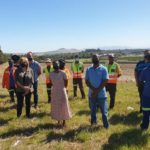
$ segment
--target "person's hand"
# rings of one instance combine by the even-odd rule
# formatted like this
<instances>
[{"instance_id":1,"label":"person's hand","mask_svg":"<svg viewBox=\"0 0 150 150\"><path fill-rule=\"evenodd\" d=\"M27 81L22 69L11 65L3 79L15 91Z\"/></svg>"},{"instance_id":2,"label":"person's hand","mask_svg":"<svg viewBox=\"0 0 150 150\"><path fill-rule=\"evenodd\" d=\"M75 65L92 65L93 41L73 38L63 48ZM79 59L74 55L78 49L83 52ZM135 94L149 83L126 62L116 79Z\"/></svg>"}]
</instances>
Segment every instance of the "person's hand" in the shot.
<instances>
[{"instance_id":1,"label":"person's hand","mask_svg":"<svg viewBox=\"0 0 150 150\"><path fill-rule=\"evenodd\" d=\"M31 90L29 86L24 86L24 92L23 96L27 95Z\"/></svg>"},{"instance_id":2,"label":"person's hand","mask_svg":"<svg viewBox=\"0 0 150 150\"><path fill-rule=\"evenodd\" d=\"M30 91L30 87L28 86L24 86L24 90L25 92Z\"/></svg>"},{"instance_id":3,"label":"person's hand","mask_svg":"<svg viewBox=\"0 0 150 150\"><path fill-rule=\"evenodd\" d=\"M94 89L92 95L93 98L97 98L99 93L99 89Z\"/></svg>"}]
</instances>

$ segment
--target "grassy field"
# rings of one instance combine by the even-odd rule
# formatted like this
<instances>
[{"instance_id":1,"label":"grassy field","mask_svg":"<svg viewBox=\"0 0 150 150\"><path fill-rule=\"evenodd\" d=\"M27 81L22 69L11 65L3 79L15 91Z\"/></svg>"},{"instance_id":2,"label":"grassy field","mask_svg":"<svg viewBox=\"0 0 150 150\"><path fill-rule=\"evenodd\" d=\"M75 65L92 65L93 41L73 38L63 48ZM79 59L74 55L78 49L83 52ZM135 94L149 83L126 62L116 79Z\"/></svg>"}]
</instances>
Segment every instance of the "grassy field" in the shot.
<instances>
[{"instance_id":1,"label":"grassy field","mask_svg":"<svg viewBox=\"0 0 150 150\"><path fill-rule=\"evenodd\" d=\"M129 65L122 66L124 72L124 76L120 80L118 84L118 89L116 103L115 108L109 112L110 128L107 130L103 128L101 116L99 110L97 114L98 116L98 125L90 127L90 113L88 103L88 97L84 100L81 99L80 93L78 93L78 98L73 98L72 84L70 79L69 84L69 99L73 115L72 119L67 122L67 127L63 128L64 129L60 128L56 125L56 121L52 120L50 116L50 104L47 103L47 99L46 88L44 82L44 76L40 76L39 93L39 110L31 109L32 117L31 119L26 119L24 110L22 116L19 120L16 116L16 104L10 104L7 90L1 89L0 87L0 150L8 150L6 149L15 150L42 150L40 149L47 150L89 150L128 150L126 149L135 150L146 150L150 149L150 128L147 132L142 132L139 127L142 118L142 114L139 114L139 102L137 90L133 78L133 70L134 66ZM2 76L3 70L5 66L4 65L0 67L0 81ZM86 96L88 90L85 85Z\"/></svg>"}]
</instances>

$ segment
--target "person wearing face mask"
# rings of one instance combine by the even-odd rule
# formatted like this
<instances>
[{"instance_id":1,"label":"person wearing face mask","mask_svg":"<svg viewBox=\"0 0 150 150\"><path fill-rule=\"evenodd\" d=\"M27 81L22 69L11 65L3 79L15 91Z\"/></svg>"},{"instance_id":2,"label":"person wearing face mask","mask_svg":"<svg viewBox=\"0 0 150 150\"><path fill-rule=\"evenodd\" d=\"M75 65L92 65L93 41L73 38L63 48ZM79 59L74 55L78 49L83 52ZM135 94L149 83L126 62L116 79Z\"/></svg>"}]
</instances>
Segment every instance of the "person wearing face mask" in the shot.
<instances>
[{"instance_id":1,"label":"person wearing face mask","mask_svg":"<svg viewBox=\"0 0 150 150\"><path fill-rule=\"evenodd\" d=\"M106 91L108 91L110 96L110 104L109 108L112 109L114 108L115 102L116 93L117 85L117 80L122 74L122 72L119 64L115 62L114 58L114 54L109 54L108 57L109 62L107 66L108 71L109 75L109 79L107 84L106 87Z\"/></svg>"},{"instance_id":2,"label":"person wearing face mask","mask_svg":"<svg viewBox=\"0 0 150 150\"><path fill-rule=\"evenodd\" d=\"M144 53L144 59L143 60L138 62L136 65L134 72L135 77L136 85L138 89L140 101L140 113L142 113L142 106L141 108L142 101L142 97L143 87L143 83L142 85L139 79L140 76L142 71L146 68L150 66L150 63L147 63L147 61L146 56L150 54L150 50L145 50Z\"/></svg>"},{"instance_id":3,"label":"person wearing face mask","mask_svg":"<svg viewBox=\"0 0 150 150\"><path fill-rule=\"evenodd\" d=\"M46 67L43 69L43 73L45 74L46 79L46 83L48 98L48 103L52 102L51 101L51 86L52 88L51 82L49 78L50 73L54 71L52 64L51 59L47 58L45 62L46 63Z\"/></svg>"},{"instance_id":4,"label":"person wearing face mask","mask_svg":"<svg viewBox=\"0 0 150 150\"><path fill-rule=\"evenodd\" d=\"M76 60L72 63L71 68L73 75L73 82L74 96L75 98L77 95L77 87L79 84L79 88L82 96L82 99L85 99L85 94L83 84L83 80L82 82L83 78L84 66L82 62L80 61L78 56L76 54L75 59Z\"/></svg>"},{"instance_id":5,"label":"person wearing face mask","mask_svg":"<svg viewBox=\"0 0 150 150\"><path fill-rule=\"evenodd\" d=\"M9 59L8 62L9 66L4 70L4 72L2 80L2 87L8 89L10 97L10 102L15 102L14 94L15 92L15 82L14 77L15 79L14 75L16 68L15 66L14 68L14 63L12 59Z\"/></svg>"},{"instance_id":6,"label":"person wearing face mask","mask_svg":"<svg viewBox=\"0 0 150 150\"><path fill-rule=\"evenodd\" d=\"M29 67L33 70L34 76L34 85L33 86L34 90L33 95L34 93L34 108L36 109L38 105L38 77L41 75L42 71L41 65L36 61L33 59L33 53L32 52L28 52L27 55L27 56L29 63Z\"/></svg>"},{"instance_id":7,"label":"person wearing face mask","mask_svg":"<svg viewBox=\"0 0 150 150\"><path fill-rule=\"evenodd\" d=\"M100 64L99 57L100 56L96 54L92 56L92 61L93 65L87 68L85 78L86 85L89 87L89 104L91 112L91 125L96 124L97 124L97 122L96 111L98 107L100 108L102 115L103 125L105 128L109 128L108 117L108 113L107 96L105 86L107 84L109 77L108 73L107 68Z\"/></svg>"},{"instance_id":8,"label":"person wearing face mask","mask_svg":"<svg viewBox=\"0 0 150 150\"><path fill-rule=\"evenodd\" d=\"M20 67L20 63L19 65L20 61L19 63L20 57L20 56L16 54L15 54L11 56L12 61L13 59L14 65L17 69L18 68Z\"/></svg>"},{"instance_id":9,"label":"person wearing face mask","mask_svg":"<svg viewBox=\"0 0 150 150\"><path fill-rule=\"evenodd\" d=\"M24 98L25 98L26 110L26 117L29 118L30 118L30 109L31 93L33 92L34 76L33 70L29 67L29 63L27 58L26 57L22 57L20 60L20 67L16 70L15 75L16 88L17 102L17 117L20 117L22 113L22 110Z\"/></svg>"},{"instance_id":10,"label":"person wearing face mask","mask_svg":"<svg viewBox=\"0 0 150 150\"><path fill-rule=\"evenodd\" d=\"M51 99L51 117L56 120L57 120L59 125L65 126L66 120L70 119L72 115L71 114L68 98L67 91L66 89L68 85L68 80L67 76L65 72L59 69L59 61L54 61L53 63L54 73L53 71L50 75L50 79L52 84Z\"/></svg>"}]
</instances>

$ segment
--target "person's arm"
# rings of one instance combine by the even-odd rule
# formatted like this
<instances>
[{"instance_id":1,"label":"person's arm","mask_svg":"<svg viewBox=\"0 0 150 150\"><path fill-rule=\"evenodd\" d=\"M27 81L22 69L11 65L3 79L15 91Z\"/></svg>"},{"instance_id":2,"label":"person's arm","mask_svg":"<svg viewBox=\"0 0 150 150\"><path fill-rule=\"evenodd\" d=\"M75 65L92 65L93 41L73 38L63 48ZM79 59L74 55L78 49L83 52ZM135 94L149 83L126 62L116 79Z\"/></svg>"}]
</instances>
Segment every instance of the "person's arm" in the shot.
<instances>
[{"instance_id":1,"label":"person's arm","mask_svg":"<svg viewBox=\"0 0 150 150\"><path fill-rule=\"evenodd\" d=\"M138 80L138 76L137 69L138 65L137 63L135 70L134 69L134 74L136 85L137 87L139 84Z\"/></svg>"},{"instance_id":2,"label":"person's arm","mask_svg":"<svg viewBox=\"0 0 150 150\"><path fill-rule=\"evenodd\" d=\"M68 85L68 78L66 73L64 71L63 73L64 85L66 89Z\"/></svg>"},{"instance_id":3,"label":"person's arm","mask_svg":"<svg viewBox=\"0 0 150 150\"><path fill-rule=\"evenodd\" d=\"M6 70L5 70L3 75L2 82L2 88L5 88L5 84L6 78L5 79L6 75L5 74Z\"/></svg>"},{"instance_id":4,"label":"person's arm","mask_svg":"<svg viewBox=\"0 0 150 150\"><path fill-rule=\"evenodd\" d=\"M71 63L71 70L73 73L73 63Z\"/></svg>"},{"instance_id":5,"label":"person's arm","mask_svg":"<svg viewBox=\"0 0 150 150\"><path fill-rule=\"evenodd\" d=\"M102 78L102 82L99 86L94 92L96 93L94 94L98 94L106 85L109 79L109 76L107 68L106 67L103 71Z\"/></svg>"},{"instance_id":6,"label":"person's arm","mask_svg":"<svg viewBox=\"0 0 150 150\"><path fill-rule=\"evenodd\" d=\"M84 64L82 62L82 73L84 73Z\"/></svg>"},{"instance_id":7,"label":"person's arm","mask_svg":"<svg viewBox=\"0 0 150 150\"><path fill-rule=\"evenodd\" d=\"M94 91L95 89L91 84L89 81L90 80L85 80L86 85L91 89Z\"/></svg>"},{"instance_id":8,"label":"person's arm","mask_svg":"<svg viewBox=\"0 0 150 150\"><path fill-rule=\"evenodd\" d=\"M91 84L89 80L89 73L88 68L87 68L85 76L85 82L88 87L93 90L95 90L95 89Z\"/></svg>"},{"instance_id":9,"label":"person's arm","mask_svg":"<svg viewBox=\"0 0 150 150\"><path fill-rule=\"evenodd\" d=\"M136 85L137 87L139 85L138 80L137 72L135 71L134 70L134 74Z\"/></svg>"},{"instance_id":10,"label":"person's arm","mask_svg":"<svg viewBox=\"0 0 150 150\"><path fill-rule=\"evenodd\" d=\"M117 64L117 70L118 78L122 75L122 71L119 64Z\"/></svg>"},{"instance_id":11,"label":"person's arm","mask_svg":"<svg viewBox=\"0 0 150 150\"><path fill-rule=\"evenodd\" d=\"M138 84L144 85L143 84L145 81L145 70L143 70L140 75Z\"/></svg>"},{"instance_id":12,"label":"person's arm","mask_svg":"<svg viewBox=\"0 0 150 150\"><path fill-rule=\"evenodd\" d=\"M108 81L108 79L104 79L106 80L103 80L99 87L96 89L96 92L99 93L106 85Z\"/></svg>"},{"instance_id":13,"label":"person's arm","mask_svg":"<svg viewBox=\"0 0 150 150\"><path fill-rule=\"evenodd\" d=\"M40 76L42 73L42 68L40 64L38 64L39 68L38 72L38 76Z\"/></svg>"},{"instance_id":14,"label":"person's arm","mask_svg":"<svg viewBox=\"0 0 150 150\"><path fill-rule=\"evenodd\" d=\"M68 80L64 80L64 85L66 89L68 86Z\"/></svg>"}]
</instances>

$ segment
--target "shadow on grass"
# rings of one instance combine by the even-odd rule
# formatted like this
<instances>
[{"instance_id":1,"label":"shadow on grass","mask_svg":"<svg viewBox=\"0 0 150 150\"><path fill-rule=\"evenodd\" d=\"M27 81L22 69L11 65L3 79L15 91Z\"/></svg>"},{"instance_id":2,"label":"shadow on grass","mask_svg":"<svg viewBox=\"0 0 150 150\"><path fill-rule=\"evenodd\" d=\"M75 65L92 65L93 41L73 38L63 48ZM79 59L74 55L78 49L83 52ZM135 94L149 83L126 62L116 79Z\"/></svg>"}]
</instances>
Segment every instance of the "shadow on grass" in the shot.
<instances>
[{"instance_id":1,"label":"shadow on grass","mask_svg":"<svg viewBox=\"0 0 150 150\"><path fill-rule=\"evenodd\" d=\"M94 126L92 127L88 125L89 126L80 126L79 128L71 130L65 133L66 134L60 133L56 133L53 131L51 131L48 135L46 140L44 141L47 143L53 141L53 140L58 141L62 140L69 141L74 142L72 141L85 142L84 137L83 138L79 138L78 136L82 131L85 135L85 132L90 133L96 132L102 128L99 126ZM89 135L88 136L89 138Z\"/></svg>"},{"instance_id":2,"label":"shadow on grass","mask_svg":"<svg viewBox=\"0 0 150 150\"><path fill-rule=\"evenodd\" d=\"M59 128L59 127L53 124L46 123L48 124L39 124L39 125L35 127L21 128L13 130L11 130L7 132L0 134L0 138L2 139L9 138L15 136L30 136L36 132L38 132L40 130L46 130L50 129Z\"/></svg>"},{"instance_id":3,"label":"shadow on grass","mask_svg":"<svg viewBox=\"0 0 150 150\"><path fill-rule=\"evenodd\" d=\"M108 144L104 144L102 147L103 150L118 150L122 147L125 146L130 147L132 146L141 147L147 144L148 142L149 137L148 133L144 133L140 130L136 129L130 129L121 133L115 133L110 136L108 140Z\"/></svg>"},{"instance_id":4,"label":"shadow on grass","mask_svg":"<svg viewBox=\"0 0 150 150\"><path fill-rule=\"evenodd\" d=\"M12 105L8 107L4 107L6 106L3 107L0 107L0 112L6 112L13 109L16 109L16 104Z\"/></svg>"},{"instance_id":5,"label":"shadow on grass","mask_svg":"<svg viewBox=\"0 0 150 150\"><path fill-rule=\"evenodd\" d=\"M82 111L79 111L75 114L80 116L81 115L88 115L89 117L90 113L90 110L80 110Z\"/></svg>"},{"instance_id":6,"label":"shadow on grass","mask_svg":"<svg viewBox=\"0 0 150 150\"><path fill-rule=\"evenodd\" d=\"M39 112L41 113L33 113L31 114L31 118L35 118L34 117L38 118L42 118L46 116L50 116L50 114L43 112Z\"/></svg>"},{"instance_id":7,"label":"shadow on grass","mask_svg":"<svg viewBox=\"0 0 150 150\"><path fill-rule=\"evenodd\" d=\"M142 120L142 116L139 116L139 112L137 110L136 112L132 112L127 115L122 115L124 114L120 115L117 114L113 115L110 119L110 123L114 125L118 124L131 125L135 125L140 124L141 120Z\"/></svg>"},{"instance_id":8,"label":"shadow on grass","mask_svg":"<svg viewBox=\"0 0 150 150\"><path fill-rule=\"evenodd\" d=\"M2 126L8 124L8 122L12 120L13 119L4 119L0 118L0 126Z\"/></svg>"}]
</instances>

